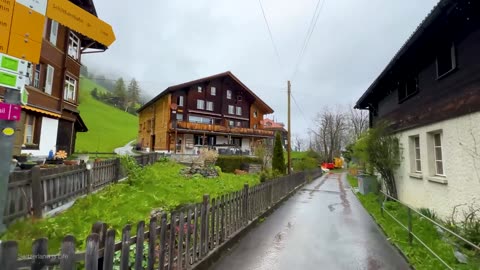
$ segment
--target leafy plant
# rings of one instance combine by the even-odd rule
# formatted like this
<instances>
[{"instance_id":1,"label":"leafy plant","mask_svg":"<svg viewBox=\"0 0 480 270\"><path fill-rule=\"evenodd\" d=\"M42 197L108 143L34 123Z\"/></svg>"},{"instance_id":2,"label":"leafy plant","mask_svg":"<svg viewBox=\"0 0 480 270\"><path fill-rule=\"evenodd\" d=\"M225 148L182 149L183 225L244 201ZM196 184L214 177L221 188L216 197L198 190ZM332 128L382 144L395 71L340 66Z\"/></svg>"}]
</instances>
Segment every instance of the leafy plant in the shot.
<instances>
[{"instance_id":1,"label":"leafy plant","mask_svg":"<svg viewBox=\"0 0 480 270\"><path fill-rule=\"evenodd\" d=\"M124 156L120 156L120 159L122 167L126 172L128 175L127 182L129 185L133 185L134 181L138 181L142 180L143 175L142 168L138 164L134 158L128 155L122 155Z\"/></svg>"},{"instance_id":2,"label":"leafy plant","mask_svg":"<svg viewBox=\"0 0 480 270\"><path fill-rule=\"evenodd\" d=\"M143 244L142 263L142 269L146 269L148 266L148 259L149 245L147 241L146 240ZM136 253L136 245L131 245L129 248L129 267L130 269L134 269L135 265ZM121 252L120 250L114 253L113 268L115 270L120 270L121 256Z\"/></svg>"},{"instance_id":3,"label":"leafy plant","mask_svg":"<svg viewBox=\"0 0 480 270\"><path fill-rule=\"evenodd\" d=\"M426 208L419 208L418 211L425 216L433 220L437 220L438 218L436 214L433 210Z\"/></svg>"},{"instance_id":4,"label":"leafy plant","mask_svg":"<svg viewBox=\"0 0 480 270\"><path fill-rule=\"evenodd\" d=\"M286 172L286 167L282 144L281 140L281 136L279 132L277 132L275 138L274 148L273 151L272 166L273 170L275 170L281 173L281 174L285 174Z\"/></svg>"}]
</instances>

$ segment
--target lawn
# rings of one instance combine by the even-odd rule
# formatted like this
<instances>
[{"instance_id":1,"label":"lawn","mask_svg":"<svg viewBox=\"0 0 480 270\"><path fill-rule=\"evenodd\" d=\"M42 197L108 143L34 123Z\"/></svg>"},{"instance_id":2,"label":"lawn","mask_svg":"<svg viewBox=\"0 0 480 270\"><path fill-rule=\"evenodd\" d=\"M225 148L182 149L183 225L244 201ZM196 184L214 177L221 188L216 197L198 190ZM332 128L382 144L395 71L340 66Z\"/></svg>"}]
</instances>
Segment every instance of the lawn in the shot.
<instances>
[{"instance_id":1,"label":"lawn","mask_svg":"<svg viewBox=\"0 0 480 270\"><path fill-rule=\"evenodd\" d=\"M108 91L105 88L86 78L82 77L80 81L80 103L79 108L81 115L89 130L84 133L77 133L76 146L76 151L101 152L112 152L115 148L123 146L137 137L138 127L138 118L133 115L94 99L91 95L91 91L95 88L100 92Z\"/></svg>"},{"instance_id":2,"label":"lawn","mask_svg":"<svg viewBox=\"0 0 480 270\"><path fill-rule=\"evenodd\" d=\"M51 254L59 252L60 242L66 234L73 234L77 240L77 246L84 248L84 242L91 229L92 224L98 221L104 222L117 230L117 235L121 235L121 228L128 223L134 225L141 220L147 220L152 209L161 208L166 211L170 211L181 205L201 202L203 194L209 194L212 198L234 191L241 190L246 182L251 186L260 184L259 175L238 175L222 173L220 177L214 179L198 178L187 179L178 173L184 166L169 161L159 162L142 170L137 178L132 180L133 185L123 182L109 186L99 192L77 200L71 208L57 216L36 221L28 220L21 221L11 225L6 233L0 239L5 240L19 240L19 254L29 254L31 250L31 245L34 239L45 237L49 239L48 247Z\"/></svg>"},{"instance_id":3,"label":"lawn","mask_svg":"<svg viewBox=\"0 0 480 270\"><path fill-rule=\"evenodd\" d=\"M349 184L352 187L356 187L354 188L358 187L358 179L355 177L349 174L347 174L347 180Z\"/></svg>"},{"instance_id":4,"label":"lawn","mask_svg":"<svg viewBox=\"0 0 480 270\"><path fill-rule=\"evenodd\" d=\"M371 193L367 195L356 194L365 208L382 228L391 242L398 246L408 258L409 262L418 270L423 269L430 270L445 269L444 265L418 242L415 239L410 247L408 240L408 232L397 223L387 214L381 215L379 200L379 196ZM413 232L445 261L454 269L480 269L480 265L478 258L474 258L474 252L467 250L461 250L470 257L469 264L459 264L453 254L453 246L442 240L442 236L437 231L434 225L414 212L412 216ZM385 208L406 226L408 217L406 208L395 202L386 202Z\"/></svg>"}]
</instances>

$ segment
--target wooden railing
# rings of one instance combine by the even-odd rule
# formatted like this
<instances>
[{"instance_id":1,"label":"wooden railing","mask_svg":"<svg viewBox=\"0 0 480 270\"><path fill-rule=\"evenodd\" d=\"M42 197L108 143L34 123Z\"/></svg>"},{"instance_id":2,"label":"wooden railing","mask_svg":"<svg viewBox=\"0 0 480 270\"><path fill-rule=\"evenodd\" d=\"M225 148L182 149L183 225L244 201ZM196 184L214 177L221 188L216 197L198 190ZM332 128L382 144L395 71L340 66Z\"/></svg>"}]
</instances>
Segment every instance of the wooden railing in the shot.
<instances>
[{"instance_id":1,"label":"wooden railing","mask_svg":"<svg viewBox=\"0 0 480 270\"><path fill-rule=\"evenodd\" d=\"M63 166L58 168L42 169L35 167L28 171L13 172L10 176L8 188L6 208L4 210L4 219L7 224L19 218L32 215L36 217L42 217L45 213L58 208L76 199L78 197L99 190L108 185L116 182L125 177L124 173L121 167L119 158L95 162L91 170L87 170L86 165ZM154 163L160 157L160 153L149 153L134 157L139 165L144 166Z\"/></svg>"},{"instance_id":2,"label":"wooden railing","mask_svg":"<svg viewBox=\"0 0 480 270\"><path fill-rule=\"evenodd\" d=\"M273 136L275 132L268 130L257 129L247 128L243 128L233 127L231 128L220 125L214 125L198 123L186 122L177 122L177 128L187 129L191 130L195 130L215 132L220 132L238 134L247 134L254 135L269 136Z\"/></svg>"},{"instance_id":3,"label":"wooden railing","mask_svg":"<svg viewBox=\"0 0 480 270\"><path fill-rule=\"evenodd\" d=\"M122 231L122 235L117 238L116 232L114 228L107 230L107 224L97 222L92 227L91 234L86 238L86 251L76 251L75 246L77 242L74 236L70 235L65 236L60 250L60 254L48 255L48 240L44 238L35 240L32 246L33 254L18 256L18 244L14 241L6 241L1 243L0 254L1 269L18 269L24 267L28 269L43 269L42 267L60 265L61 270L71 270L79 262L84 263L86 270L92 270L101 269L106 270L119 269L144 269L143 264L147 265L147 269L195 269L211 252L230 240L238 233L264 213L302 185L310 178L315 178L322 175L321 169L308 172L301 172L263 183L257 186L249 187L246 183L243 190L213 198L208 195L204 195L202 203L189 206L169 214L165 213L150 218L148 225L143 220L137 223L136 232L132 232L132 224L127 224ZM114 263L115 254L121 255L119 262ZM130 254L135 254L134 260L130 262Z\"/></svg>"}]
</instances>

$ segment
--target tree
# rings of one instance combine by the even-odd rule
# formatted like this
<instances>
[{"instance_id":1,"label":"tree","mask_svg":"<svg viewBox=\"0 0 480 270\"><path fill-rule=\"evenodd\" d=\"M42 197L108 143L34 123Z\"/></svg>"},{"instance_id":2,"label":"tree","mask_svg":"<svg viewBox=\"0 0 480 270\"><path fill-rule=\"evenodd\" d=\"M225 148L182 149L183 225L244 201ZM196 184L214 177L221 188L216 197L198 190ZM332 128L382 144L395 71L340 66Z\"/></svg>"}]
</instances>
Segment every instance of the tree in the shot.
<instances>
[{"instance_id":1,"label":"tree","mask_svg":"<svg viewBox=\"0 0 480 270\"><path fill-rule=\"evenodd\" d=\"M119 78L115 83L115 85L113 91L113 97L114 97L113 101L114 105L123 109L126 107L126 102L127 96L126 87L123 78Z\"/></svg>"},{"instance_id":2,"label":"tree","mask_svg":"<svg viewBox=\"0 0 480 270\"><path fill-rule=\"evenodd\" d=\"M362 134L368 129L369 121L368 111L364 110L360 110L354 109L352 105L349 105L348 122L348 126L350 138L350 143L352 143L359 139Z\"/></svg>"},{"instance_id":3,"label":"tree","mask_svg":"<svg viewBox=\"0 0 480 270\"><path fill-rule=\"evenodd\" d=\"M303 146L302 148L304 142L302 138L297 134L295 134L294 137L294 141L293 145L294 147L294 151L302 151Z\"/></svg>"},{"instance_id":4,"label":"tree","mask_svg":"<svg viewBox=\"0 0 480 270\"><path fill-rule=\"evenodd\" d=\"M134 77L130 82L128 86L127 98L125 111L127 112L130 107L134 107L135 105L136 104L140 102L140 87L137 81L136 81Z\"/></svg>"},{"instance_id":5,"label":"tree","mask_svg":"<svg viewBox=\"0 0 480 270\"><path fill-rule=\"evenodd\" d=\"M280 172L281 174L285 174L286 170L286 167L282 143L280 132L276 132L274 147L273 151L272 166L273 170L276 171Z\"/></svg>"},{"instance_id":6,"label":"tree","mask_svg":"<svg viewBox=\"0 0 480 270\"><path fill-rule=\"evenodd\" d=\"M335 111L330 110L329 108L325 108L322 112L317 114L315 121L317 125L317 130L310 130L315 134L314 143L314 150L320 152L324 161L333 161L333 158L340 156L342 148L345 142L345 133L347 126L346 116L344 112L338 109Z\"/></svg>"}]
</instances>

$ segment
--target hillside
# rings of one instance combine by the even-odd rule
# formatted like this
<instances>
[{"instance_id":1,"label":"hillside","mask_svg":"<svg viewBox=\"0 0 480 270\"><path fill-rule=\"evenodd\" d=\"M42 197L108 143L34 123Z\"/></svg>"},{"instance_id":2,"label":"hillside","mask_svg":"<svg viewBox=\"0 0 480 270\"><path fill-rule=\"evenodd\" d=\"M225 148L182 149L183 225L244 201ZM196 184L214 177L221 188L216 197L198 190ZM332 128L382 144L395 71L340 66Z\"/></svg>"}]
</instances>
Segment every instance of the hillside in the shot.
<instances>
[{"instance_id":1,"label":"hillside","mask_svg":"<svg viewBox=\"0 0 480 270\"><path fill-rule=\"evenodd\" d=\"M84 151L95 152L111 152L116 148L124 145L136 138L138 129L138 118L121 110L101 102L95 99L91 96L91 91L95 88L100 92L108 91L105 88L86 78L81 77L80 84L80 103L79 108L82 118L88 127L89 131L85 133L77 133L76 148L76 152Z\"/></svg>"}]
</instances>

